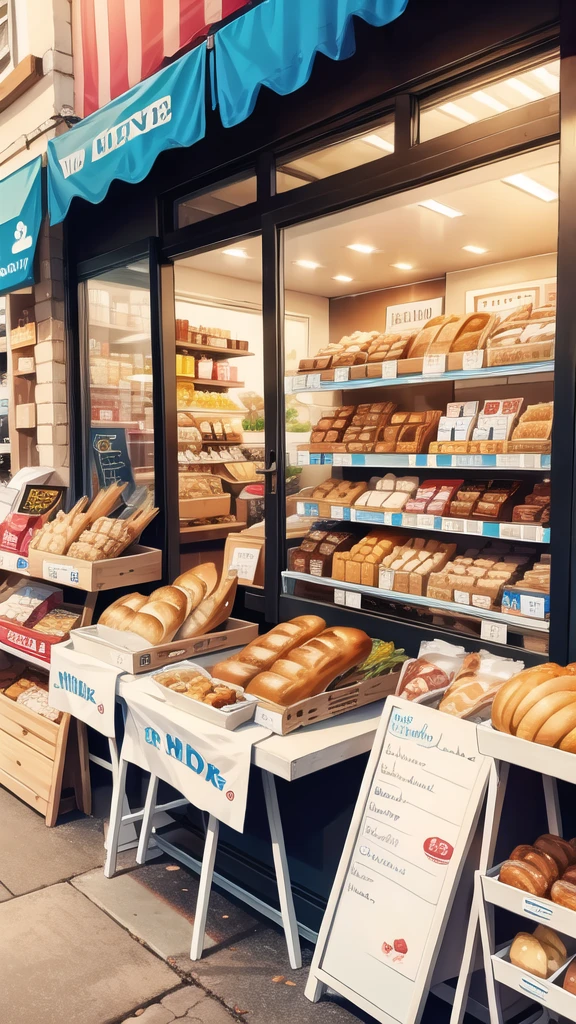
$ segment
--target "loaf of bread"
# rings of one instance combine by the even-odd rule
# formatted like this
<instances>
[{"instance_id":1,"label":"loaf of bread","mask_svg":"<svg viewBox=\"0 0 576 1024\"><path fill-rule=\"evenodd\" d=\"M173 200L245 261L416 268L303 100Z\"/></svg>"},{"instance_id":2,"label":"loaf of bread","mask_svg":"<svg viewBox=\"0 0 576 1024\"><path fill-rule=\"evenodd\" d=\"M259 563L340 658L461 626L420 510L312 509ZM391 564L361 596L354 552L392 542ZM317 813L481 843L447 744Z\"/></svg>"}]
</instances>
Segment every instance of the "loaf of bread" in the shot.
<instances>
[{"instance_id":1,"label":"loaf of bread","mask_svg":"<svg viewBox=\"0 0 576 1024\"><path fill-rule=\"evenodd\" d=\"M566 947L558 935L551 929L545 926L538 926L533 935L525 932L518 933L511 944L509 957L512 964L536 976L544 979L549 977L557 971L565 964L567 957Z\"/></svg>"},{"instance_id":2,"label":"loaf of bread","mask_svg":"<svg viewBox=\"0 0 576 1024\"><path fill-rule=\"evenodd\" d=\"M245 687L258 673L268 669L281 657L285 657L291 650L319 634L327 627L324 619L314 615L304 615L278 625L264 635L257 638L236 654L212 666L211 671L212 676Z\"/></svg>"},{"instance_id":3,"label":"loaf of bread","mask_svg":"<svg viewBox=\"0 0 576 1024\"><path fill-rule=\"evenodd\" d=\"M368 657L372 648L372 641L364 631L348 627L331 627L301 646L293 649L287 656L274 662L270 670L258 673L246 687L247 692L285 707L322 692L336 678L358 665Z\"/></svg>"}]
</instances>

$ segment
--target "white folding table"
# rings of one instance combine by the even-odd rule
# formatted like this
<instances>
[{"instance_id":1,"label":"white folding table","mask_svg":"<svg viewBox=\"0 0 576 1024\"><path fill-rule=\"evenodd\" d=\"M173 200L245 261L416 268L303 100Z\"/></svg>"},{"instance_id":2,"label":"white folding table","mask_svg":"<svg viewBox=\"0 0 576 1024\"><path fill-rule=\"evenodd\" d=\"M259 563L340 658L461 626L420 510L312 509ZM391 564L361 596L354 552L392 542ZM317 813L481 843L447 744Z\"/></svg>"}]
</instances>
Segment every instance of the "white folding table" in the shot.
<instances>
[{"instance_id":1,"label":"white folding table","mask_svg":"<svg viewBox=\"0 0 576 1024\"><path fill-rule=\"evenodd\" d=\"M313 937L312 933L298 925L294 905L283 831L274 776L293 781L371 750L384 702L379 702L347 712L335 718L300 729L286 736L272 735L262 740L252 748L252 763L261 770L281 912L213 872L219 833L219 820L209 814L202 865L170 846L170 852L189 866L200 870L200 883L191 944L191 960L200 959L204 948L205 928L211 889L214 881L284 928L291 968L302 967L299 933ZM127 765L120 752L119 768L115 774L105 872L107 878L115 874L120 829L126 818L123 813ZM150 775L144 809L129 815L131 822L142 820L136 860L141 864L145 862L152 832L154 816L158 809L167 810L188 804L188 800L179 800L157 807L158 776ZM118 689L120 699L126 694L126 689L139 683L120 678ZM209 659L202 659L202 664L207 664Z\"/></svg>"}]
</instances>

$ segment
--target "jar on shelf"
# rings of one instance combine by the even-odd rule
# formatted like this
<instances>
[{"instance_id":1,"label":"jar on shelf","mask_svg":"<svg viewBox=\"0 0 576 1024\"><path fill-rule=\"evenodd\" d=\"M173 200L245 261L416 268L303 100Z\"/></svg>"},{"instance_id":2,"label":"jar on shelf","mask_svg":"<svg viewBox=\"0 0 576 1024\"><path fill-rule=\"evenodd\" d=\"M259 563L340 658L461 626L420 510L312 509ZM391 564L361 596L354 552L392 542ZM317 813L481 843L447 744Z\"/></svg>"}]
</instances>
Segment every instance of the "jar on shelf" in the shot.
<instances>
[{"instance_id":1,"label":"jar on shelf","mask_svg":"<svg viewBox=\"0 0 576 1024\"><path fill-rule=\"evenodd\" d=\"M208 380L212 379L214 361L210 358L200 358L197 362L197 373L198 379Z\"/></svg>"}]
</instances>

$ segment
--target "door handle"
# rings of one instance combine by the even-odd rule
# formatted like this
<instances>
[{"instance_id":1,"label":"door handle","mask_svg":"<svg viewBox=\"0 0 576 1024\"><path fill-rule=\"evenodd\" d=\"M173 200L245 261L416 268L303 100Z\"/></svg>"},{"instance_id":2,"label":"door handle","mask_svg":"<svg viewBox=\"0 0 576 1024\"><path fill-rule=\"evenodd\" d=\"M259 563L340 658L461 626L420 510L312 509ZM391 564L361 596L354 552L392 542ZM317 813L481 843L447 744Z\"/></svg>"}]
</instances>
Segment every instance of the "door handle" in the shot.
<instances>
[{"instance_id":1,"label":"door handle","mask_svg":"<svg viewBox=\"0 0 576 1024\"><path fill-rule=\"evenodd\" d=\"M275 460L275 452L270 452L272 461L271 460L269 467L265 468L257 469L256 473L265 477L265 489L268 494L276 494L277 464Z\"/></svg>"},{"instance_id":2,"label":"door handle","mask_svg":"<svg viewBox=\"0 0 576 1024\"><path fill-rule=\"evenodd\" d=\"M261 475L274 474L277 472L277 467L274 461L269 468L256 469L256 473Z\"/></svg>"}]
</instances>

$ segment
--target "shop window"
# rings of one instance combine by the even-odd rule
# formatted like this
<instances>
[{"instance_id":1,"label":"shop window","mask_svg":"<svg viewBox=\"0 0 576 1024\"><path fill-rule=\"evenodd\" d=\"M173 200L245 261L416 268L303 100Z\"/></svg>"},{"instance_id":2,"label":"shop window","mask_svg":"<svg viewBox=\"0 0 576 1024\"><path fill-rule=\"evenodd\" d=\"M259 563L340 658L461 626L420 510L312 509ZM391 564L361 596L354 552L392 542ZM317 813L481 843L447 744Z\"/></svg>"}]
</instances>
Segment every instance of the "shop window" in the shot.
<instances>
[{"instance_id":1,"label":"shop window","mask_svg":"<svg viewBox=\"0 0 576 1024\"><path fill-rule=\"evenodd\" d=\"M150 303L148 262L142 261L89 280L85 286L87 293L87 327L90 391L90 448L92 455L93 493L115 481L128 483L122 497L130 503L137 504L145 497L144 490L154 497L154 448L152 352L150 328Z\"/></svg>"},{"instance_id":2,"label":"shop window","mask_svg":"<svg viewBox=\"0 0 576 1024\"><path fill-rule=\"evenodd\" d=\"M12 51L11 42L13 34L13 27L12 23L13 13L11 4L11 0L0 0L0 75L14 66Z\"/></svg>"},{"instance_id":3,"label":"shop window","mask_svg":"<svg viewBox=\"0 0 576 1024\"><path fill-rule=\"evenodd\" d=\"M255 174L230 181L215 188L195 193L177 202L176 207L176 219L177 227L181 228L193 224L247 205L256 201L257 195L257 184Z\"/></svg>"},{"instance_id":4,"label":"shop window","mask_svg":"<svg viewBox=\"0 0 576 1024\"><path fill-rule=\"evenodd\" d=\"M481 121L514 108L521 107L559 92L559 60L556 59L524 71L519 71L488 85L454 94L431 106L422 107L420 117L420 141L424 142L460 128L464 125Z\"/></svg>"},{"instance_id":5,"label":"shop window","mask_svg":"<svg viewBox=\"0 0 576 1024\"><path fill-rule=\"evenodd\" d=\"M360 166L394 152L394 124L392 118L386 123L352 138L293 158L279 160L277 167L277 193L286 192L312 182L355 167Z\"/></svg>"}]
</instances>

